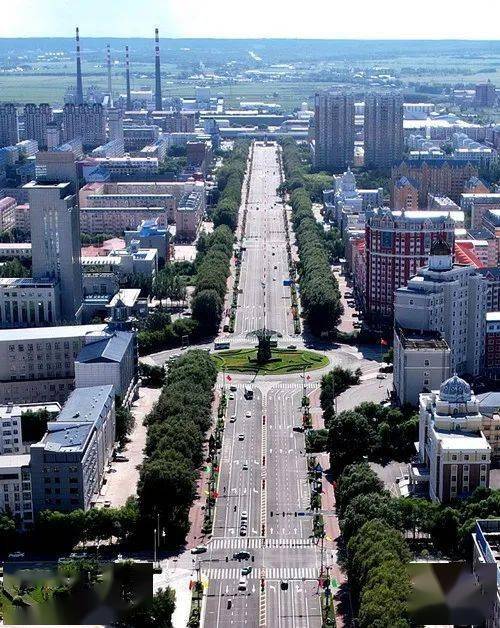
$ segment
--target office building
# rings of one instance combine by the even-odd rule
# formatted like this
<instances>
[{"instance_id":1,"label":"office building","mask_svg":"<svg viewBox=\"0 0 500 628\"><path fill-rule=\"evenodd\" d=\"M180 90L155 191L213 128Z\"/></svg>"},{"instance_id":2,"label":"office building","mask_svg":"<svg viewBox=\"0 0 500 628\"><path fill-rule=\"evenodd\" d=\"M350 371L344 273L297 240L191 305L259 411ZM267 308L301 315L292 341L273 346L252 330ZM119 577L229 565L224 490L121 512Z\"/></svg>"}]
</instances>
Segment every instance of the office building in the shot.
<instances>
[{"instance_id":1,"label":"office building","mask_svg":"<svg viewBox=\"0 0 500 628\"><path fill-rule=\"evenodd\" d=\"M395 323L408 329L439 332L450 347L451 353L451 369L459 374L466 373L475 376L479 375L483 366L485 339L485 319L487 303L487 283L484 277L472 267L453 264L452 251L449 241L437 240L432 246L428 266L418 269L416 274L405 287L398 288L395 293L394 310Z\"/></svg>"},{"instance_id":2,"label":"office building","mask_svg":"<svg viewBox=\"0 0 500 628\"><path fill-rule=\"evenodd\" d=\"M364 120L364 166L371 168L385 168L401 161L404 149L403 128L403 97L398 94L370 94L365 97Z\"/></svg>"},{"instance_id":3,"label":"office building","mask_svg":"<svg viewBox=\"0 0 500 628\"><path fill-rule=\"evenodd\" d=\"M400 286L405 286L409 279L416 274L417 270L427 263L433 241L443 238L453 246L454 240L455 220L445 212L429 211L393 212L386 208L376 210L368 217L365 232L366 270L366 315L375 324L392 324L394 293ZM403 327L412 327L402 323Z\"/></svg>"},{"instance_id":4,"label":"office building","mask_svg":"<svg viewBox=\"0 0 500 628\"><path fill-rule=\"evenodd\" d=\"M53 280L35 280L31 278L0 278L0 328L5 329L11 328L30 327L53 325L61 322L61 299L59 283Z\"/></svg>"},{"instance_id":5,"label":"office building","mask_svg":"<svg viewBox=\"0 0 500 628\"><path fill-rule=\"evenodd\" d=\"M0 199L0 231L10 231L15 225L15 213L17 205L16 200L12 197L7 196Z\"/></svg>"},{"instance_id":6,"label":"office building","mask_svg":"<svg viewBox=\"0 0 500 628\"><path fill-rule=\"evenodd\" d=\"M29 528L34 523L33 511L31 477L30 468L30 454L13 454L0 456L0 506L0 511L7 512L13 516L17 527L21 529Z\"/></svg>"},{"instance_id":7,"label":"office building","mask_svg":"<svg viewBox=\"0 0 500 628\"><path fill-rule=\"evenodd\" d=\"M197 185L180 200L178 207L176 207L175 212L176 237L178 241L192 241L195 239L205 211L205 190L203 184Z\"/></svg>"},{"instance_id":8,"label":"office building","mask_svg":"<svg viewBox=\"0 0 500 628\"><path fill-rule=\"evenodd\" d=\"M439 391L421 394L419 404L419 436L418 453L420 465L409 465L411 487L421 492L424 484L428 487L428 495L432 501L444 503L467 497L478 487L488 487L491 458L491 448L481 430L482 420L477 401L468 383L455 375L441 384Z\"/></svg>"},{"instance_id":9,"label":"office building","mask_svg":"<svg viewBox=\"0 0 500 628\"><path fill-rule=\"evenodd\" d=\"M500 192L496 192L492 193L488 192L486 193L462 193L460 200L460 205L463 211L465 211L469 219L469 222L472 228L477 229L483 227L483 217L491 210L500 210Z\"/></svg>"},{"instance_id":10,"label":"office building","mask_svg":"<svg viewBox=\"0 0 500 628\"><path fill-rule=\"evenodd\" d=\"M88 342L99 339L106 331L106 325L97 325L55 326L47 327L4 329L0 331L0 403L37 403L57 401L63 402L74 387L74 362L81 348Z\"/></svg>"},{"instance_id":11,"label":"office building","mask_svg":"<svg viewBox=\"0 0 500 628\"><path fill-rule=\"evenodd\" d=\"M38 513L46 509L67 512L77 509L88 510L96 501L104 478L107 465L112 456L115 436L115 402L113 388L110 384L84 388L79 388L72 392L56 420L48 422L47 431L42 440L30 447L30 462L34 513Z\"/></svg>"},{"instance_id":12,"label":"office building","mask_svg":"<svg viewBox=\"0 0 500 628\"><path fill-rule=\"evenodd\" d=\"M158 270L158 258L156 249L140 249L137 241L133 241L126 248L113 250L106 256L101 255L95 256L88 255L81 258L81 264L84 269L88 267L93 269L98 268L100 272L114 272L122 280L126 280L129 276L140 274L153 281L157 274Z\"/></svg>"},{"instance_id":13,"label":"office building","mask_svg":"<svg viewBox=\"0 0 500 628\"><path fill-rule=\"evenodd\" d=\"M38 440L39 436L35 434L38 428L34 428L34 424L25 420L23 431L23 416L27 413L35 414L42 411L45 412L48 419L52 419L59 414L61 407L58 402L43 404L15 404L0 405L0 456L15 454L24 454L29 453L30 444Z\"/></svg>"},{"instance_id":14,"label":"office building","mask_svg":"<svg viewBox=\"0 0 500 628\"><path fill-rule=\"evenodd\" d=\"M474 533L472 535L473 544L472 567L472 572L478 583L478 589L484 597L484 621L481 625L485 628L499 628L500 624L500 519L491 517L489 518L476 520Z\"/></svg>"},{"instance_id":15,"label":"office building","mask_svg":"<svg viewBox=\"0 0 500 628\"><path fill-rule=\"evenodd\" d=\"M485 362L484 366L487 375L494 379L500 379L500 311L488 312L486 316L485 343Z\"/></svg>"},{"instance_id":16,"label":"office building","mask_svg":"<svg viewBox=\"0 0 500 628\"><path fill-rule=\"evenodd\" d=\"M53 122L53 115L52 108L49 104L45 103L38 105L31 103L27 103L24 108L25 130L25 138L37 141L39 150L46 150L48 147L47 126Z\"/></svg>"},{"instance_id":17,"label":"office building","mask_svg":"<svg viewBox=\"0 0 500 628\"><path fill-rule=\"evenodd\" d=\"M72 183L57 183L31 182L24 186L29 194L31 224L33 280L53 280L59 284L61 299L60 309L62 320L66 322L74 322L79 320L82 297L82 282L80 262L80 224L77 200Z\"/></svg>"},{"instance_id":18,"label":"office building","mask_svg":"<svg viewBox=\"0 0 500 628\"><path fill-rule=\"evenodd\" d=\"M159 226L159 219L141 221L136 230L129 230L125 231L124 236L127 247L134 241L138 242L141 249L154 249L157 251L159 267L163 267L169 259L169 240L170 242L169 232L167 228Z\"/></svg>"},{"instance_id":19,"label":"office building","mask_svg":"<svg viewBox=\"0 0 500 628\"><path fill-rule=\"evenodd\" d=\"M80 105L76 105L72 103L65 103L63 110L63 137L64 141L69 141L75 139L81 139L83 146L86 150L91 149L106 143L106 117L104 107L99 103L87 103Z\"/></svg>"},{"instance_id":20,"label":"office building","mask_svg":"<svg viewBox=\"0 0 500 628\"><path fill-rule=\"evenodd\" d=\"M113 385L113 394L125 404L131 402L135 394L137 385L137 378L138 360L135 334L127 331L115 331L102 338L83 346L75 361L75 389L104 384Z\"/></svg>"},{"instance_id":21,"label":"office building","mask_svg":"<svg viewBox=\"0 0 500 628\"><path fill-rule=\"evenodd\" d=\"M150 207L116 207L82 207L80 211L81 229L83 233L92 234L105 234L121 235L128 230L135 229L137 225L143 221L157 221L158 225L163 228L167 225L168 219L168 215L165 207L154 206Z\"/></svg>"},{"instance_id":22,"label":"office building","mask_svg":"<svg viewBox=\"0 0 500 628\"><path fill-rule=\"evenodd\" d=\"M428 159L420 161L404 161L397 165L392 167L392 185L402 177L406 177L418 189L420 206L425 207L429 193L441 196L447 196L457 203L460 201L460 197L468 180L472 177L478 177L478 166L465 162L446 159Z\"/></svg>"},{"instance_id":23,"label":"office building","mask_svg":"<svg viewBox=\"0 0 500 628\"><path fill-rule=\"evenodd\" d=\"M438 389L442 382L449 378L451 374L450 365L450 348L439 332L426 332L418 330L405 329L396 324L394 332L393 386L397 402L402 405L407 404L418 405L419 395L422 391L428 392Z\"/></svg>"},{"instance_id":24,"label":"office building","mask_svg":"<svg viewBox=\"0 0 500 628\"><path fill-rule=\"evenodd\" d=\"M0 148L16 145L19 141L18 118L17 110L15 105L11 103L7 103L5 104L0 104Z\"/></svg>"},{"instance_id":25,"label":"office building","mask_svg":"<svg viewBox=\"0 0 500 628\"><path fill-rule=\"evenodd\" d=\"M315 164L317 168L333 171L343 171L354 163L355 118L354 105L354 97L349 94L345 94L329 92L316 93L315 100Z\"/></svg>"},{"instance_id":26,"label":"office building","mask_svg":"<svg viewBox=\"0 0 500 628\"><path fill-rule=\"evenodd\" d=\"M108 111L108 133L109 141L118 141L123 145L124 141L123 120L123 114L122 110L115 108L109 108Z\"/></svg>"}]
</instances>

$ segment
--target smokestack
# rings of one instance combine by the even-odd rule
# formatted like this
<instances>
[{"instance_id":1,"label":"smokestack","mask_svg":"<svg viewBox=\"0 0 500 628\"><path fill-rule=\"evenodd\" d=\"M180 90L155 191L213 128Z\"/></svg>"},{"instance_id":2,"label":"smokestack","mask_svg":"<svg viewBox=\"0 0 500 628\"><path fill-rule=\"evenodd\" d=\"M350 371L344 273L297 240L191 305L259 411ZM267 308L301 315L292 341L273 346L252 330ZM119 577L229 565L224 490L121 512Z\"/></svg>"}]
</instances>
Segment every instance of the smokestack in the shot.
<instances>
[{"instance_id":1,"label":"smokestack","mask_svg":"<svg viewBox=\"0 0 500 628\"><path fill-rule=\"evenodd\" d=\"M80 46L79 29L80 28L76 27L76 61L77 65L76 92L76 104L78 105L83 104L83 91L82 74L81 65Z\"/></svg>"},{"instance_id":2,"label":"smokestack","mask_svg":"<svg viewBox=\"0 0 500 628\"><path fill-rule=\"evenodd\" d=\"M107 71L108 93L109 98L108 105L110 108L113 107L112 88L111 64L111 59L110 46L108 43L106 47L107 59Z\"/></svg>"},{"instance_id":3,"label":"smokestack","mask_svg":"<svg viewBox=\"0 0 500 628\"><path fill-rule=\"evenodd\" d=\"M132 110L131 92L130 85L130 74L129 51L129 47L127 46L125 47L126 55L126 108L128 111Z\"/></svg>"},{"instance_id":4,"label":"smokestack","mask_svg":"<svg viewBox=\"0 0 500 628\"><path fill-rule=\"evenodd\" d=\"M160 111L162 110L161 78L160 71L160 60L159 37L159 31L157 27L155 30L155 110Z\"/></svg>"}]
</instances>

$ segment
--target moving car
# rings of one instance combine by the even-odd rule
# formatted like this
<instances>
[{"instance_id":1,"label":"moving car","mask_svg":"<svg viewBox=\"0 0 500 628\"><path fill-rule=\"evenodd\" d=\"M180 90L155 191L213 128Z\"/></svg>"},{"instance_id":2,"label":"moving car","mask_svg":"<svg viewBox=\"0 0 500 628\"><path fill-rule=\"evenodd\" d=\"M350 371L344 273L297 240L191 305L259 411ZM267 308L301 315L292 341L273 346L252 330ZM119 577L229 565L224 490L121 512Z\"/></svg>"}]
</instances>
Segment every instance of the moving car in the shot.
<instances>
[{"instance_id":1,"label":"moving car","mask_svg":"<svg viewBox=\"0 0 500 628\"><path fill-rule=\"evenodd\" d=\"M238 436L238 440L241 441L243 441L245 437L244 434L239 434Z\"/></svg>"},{"instance_id":2,"label":"moving car","mask_svg":"<svg viewBox=\"0 0 500 628\"><path fill-rule=\"evenodd\" d=\"M203 553L207 551L207 547L206 547L202 545L199 545L191 549L191 553L194 554L198 554Z\"/></svg>"},{"instance_id":3,"label":"moving car","mask_svg":"<svg viewBox=\"0 0 500 628\"><path fill-rule=\"evenodd\" d=\"M294 350L298 347L296 345L292 344L291 344L287 346L287 349L291 349Z\"/></svg>"},{"instance_id":4,"label":"moving car","mask_svg":"<svg viewBox=\"0 0 500 628\"><path fill-rule=\"evenodd\" d=\"M387 376L383 373L378 373L376 377L377 379L382 380L386 379Z\"/></svg>"},{"instance_id":5,"label":"moving car","mask_svg":"<svg viewBox=\"0 0 500 628\"><path fill-rule=\"evenodd\" d=\"M232 384L234 385L230 385L230 391L235 392L237 391L237 389L236 385Z\"/></svg>"},{"instance_id":6,"label":"moving car","mask_svg":"<svg viewBox=\"0 0 500 628\"><path fill-rule=\"evenodd\" d=\"M230 420L231 423L234 423L236 420L236 415L231 415Z\"/></svg>"},{"instance_id":7,"label":"moving car","mask_svg":"<svg viewBox=\"0 0 500 628\"><path fill-rule=\"evenodd\" d=\"M246 551L240 551L233 554L233 559L236 560L248 560L250 557L250 553Z\"/></svg>"},{"instance_id":8,"label":"moving car","mask_svg":"<svg viewBox=\"0 0 500 628\"><path fill-rule=\"evenodd\" d=\"M238 589L240 591L246 591L247 589L247 584L246 577L242 577L239 582Z\"/></svg>"},{"instance_id":9,"label":"moving car","mask_svg":"<svg viewBox=\"0 0 500 628\"><path fill-rule=\"evenodd\" d=\"M244 520L248 519L248 512L246 511L242 511L241 513L241 517L242 521L244 518Z\"/></svg>"},{"instance_id":10,"label":"moving car","mask_svg":"<svg viewBox=\"0 0 500 628\"><path fill-rule=\"evenodd\" d=\"M229 396L229 400L234 400L235 398L235 396L232 392Z\"/></svg>"},{"instance_id":11,"label":"moving car","mask_svg":"<svg viewBox=\"0 0 500 628\"><path fill-rule=\"evenodd\" d=\"M247 411L245 416L247 417L245 418L251 418L251 411Z\"/></svg>"},{"instance_id":12,"label":"moving car","mask_svg":"<svg viewBox=\"0 0 500 628\"><path fill-rule=\"evenodd\" d=\"M248 470L248 464L244 463L246 464L243 464L242 469L243 470L245 471Z\"/></svg>"},{"instance_id":13,"label":"moving car","mask_svg":"<svg viewBox=\"0 0 500 628\"><path fill-rule=\"evenodd\" d=\"M247 566L241 570L241 574L242 576L246 576L250 574L252 570L252 568L251 566Z\"/></svg>"}]
</instances>

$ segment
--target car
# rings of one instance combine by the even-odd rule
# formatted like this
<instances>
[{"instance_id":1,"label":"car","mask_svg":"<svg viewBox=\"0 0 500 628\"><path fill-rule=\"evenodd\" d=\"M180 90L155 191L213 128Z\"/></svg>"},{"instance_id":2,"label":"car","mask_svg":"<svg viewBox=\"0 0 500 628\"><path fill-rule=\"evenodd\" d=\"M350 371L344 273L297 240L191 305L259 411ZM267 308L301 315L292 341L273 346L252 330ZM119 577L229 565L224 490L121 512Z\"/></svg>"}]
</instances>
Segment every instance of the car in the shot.
<instances>
[{"instance_id":1,"label":"car","mask_svg":"<svg viewBox=\"0 0 500 628\"><path fill-rule=\"evenodd\" d=\"M247 584L246 577L242 577L239 582L238 586L238 590L241 591L246 591L247 589Z\"/></svg>"},{"instance_id":2,"label":"car","mask_svg":"<svg viewBox=\"0 0 500 628\"><path fill-rule=\"evenodd\" d=\"M191 554L199 554L203 553L207 551L207 547L202 545L199 545L191 549Z\"/></svg>"},{"instance_id":3,"label":"car","mask_svg":"<svg viewBox=\"0 0 500 628\"><path fill-rule=\"evenodd\" d=\"M274 269L277 270L277 265L276 266L275 264Z\"/></svg>"},{"instance_id":4,"label":"car","mask_svg":"<svg viewBox=\"0 0 500 628\"><path fill-rule=\"evenodd\" d=\"M250 574L252 570L252 568L251 566L247 566L241 570L241 574L242 576L246 576Z\"/></svg>"},{"instance_id":5,"label":"car","mask_svg":"<svg viewBox=\"0 0 500 628\"><path fill-rule=\"evenodd\" d=\"M110 473L116 473L117 471L117 469L115 468L109 468L107 472Z\"/></svg>"},{"instance_id":6,"label":"car","mask_svg":"<svg viewBox=\"0 0 500 628\"><path fill-rule=\"evenodd\" d=\"M386 374L382 373L378 373L376 377L377 379L382 380L386 379Z\"/></svg>"},{"instance_id":7,"label":"car","mask_svg":"<svg viewBox=\"0 0 500 628\"><path fill-rule=\"evenodd\" d=\"M123 455L118 454L114 456L114 460L118 462L128 462L129 460L129 458Z\"/></svg>"},{"instance_id":8,"label":"car","mask_svg":"<svg viewBox=\"0 0 500 628\"><path fill-rule=\"evenodd\" d=\"M295 426L291 429L295 432L299 432L300 433L304 432L304 428L300 426Z\"/></svg>"},{"instance_id":9,"label":"car","mask_svg":"<svg viewBox=\"0 0 500 628\"><path fill-rule=\"evenodd\" d=\"M354 322L353 324L353 328L354 328L358 329L362 327L362 323L358 322Z\"/></svg>"},{"instance_id":10,"label":"car","mask_svg":"<svg viewBox=\"0 0 500 628\"><path fill-rule=\"evenodd\" d=\"M274 280L272 281L276 281L276 277L274 275L272 279Z\"/></svg>"},{"instance_id":11,"label":"car","mask_svg":"<svg viewBox=\"0 0 500 628\"><path fill-rule=\"evenodd\" d=\"M25 553L20 551L16 551L8 554L8 558L11 559L15 560L22 559L25 557Z\"/></svg>"},{"instance_id":12,"label":"car","mask_svg":"<svg viewBox=\"0 0 500 628\"><path fill-rule=\"evenodd\" d=\"M229 396L229 400L234 400L235 398L235 396L232 392Z\"/></svg>"},{"instance_id":13,"label":"car","mask_svg":"<svg viewBox=\"0 0 500 628\"><path fill-rule=\"evenodd\" d=\"M230 391L232 392L236 392L237 390L237 389L236 385L232 384L234 385L230 385Z\"/></svg>"},{"instance_id":14,"label":"car","mask_svg":"<svg viewBox=\"0 0 500 628\"><path fill-rule=\"evenodd\" d=\"M248 464L244 463L246 464L243 464L242 469L243 470L245 471L248 470Z\"/></svg>"},{"instance_id":15,"label":"car","mask_svg":"<svg viewBox=\"0 0 500 628\"><path fill-rule=\"evenodd\" d=\"M108 500L104 502L104 508L110 508L111 506L111 501Z\"/></svg>"},{"instance_id":16,"label":"car","mask_svg":"<svg viewBox=\"0 0 500 628\"><path fill-rule=\"evenodd\" d=\"M239 434L238 436L238 440L241 441L243 441L245 437L244 434Z\"/></svg>"},{"instance_id":17,"label":"car","mask_svg":"<svg viewBox=\"0 0 500 628\"><path fill-rule=\"evenodd\" d=\"M242 527L241 529L240 527L240 536L246 536L247 532L247 528L246 527Z\"/></svg>"},{"instance_id":18,"label":"car","mask_svg":"<svg viewBox=\"0 0 500 628\"><path fill-rule=\"evenodd\" d=\"M231 423L234 423L236 420L236 415L231 415L230 420Z\"/></svg>"},{"instance_id":19,"label":"car","mask_svg":"<svg viewBox=\"0 0 500 628\"><path fill-rule=\"evenodd\" d=\"M246 551L240 551L233 554L233 559L236 560L246 560L250 559L250 553Z\"/></svg>"},{"instance_id":20,"label":"car","mask_svg":"<svg viewBox=\"0 0 500 628\"><path fill-rule=\"evenodd\" d=\"M244 520L248 519L248 512L246 511L242 511L241 514L241 519L246 519Z\"/></svg>"},{"instance_id":21,"label":"car","mask_svg":"<svg viewBox=\"0 0 500 628\"><path fill-rule=\"evenodd\" d=\"M247 411L245 415L247 419L248 418L251 418L251 411Z\"/></svg>"},{"instance_id":22,"label":"car","mask_svg":"<svg viewBox=\"0 0 500 628\"><path fill-rule=\"evenodd\" d=\"M295 350L298 347L294 344L291 344L287 346L287 349Z\"/></svg>"},{"instance_id":23,"label":"car","mask_svg":"<svg viewBox=\"0 0 500 628\"><path fill-rule=\"evenodd\" d=\"M282 580L280 583L280 589L283 590L288 590L288 586L289 586L287 581Z\"/></svg>"}]
</instances>

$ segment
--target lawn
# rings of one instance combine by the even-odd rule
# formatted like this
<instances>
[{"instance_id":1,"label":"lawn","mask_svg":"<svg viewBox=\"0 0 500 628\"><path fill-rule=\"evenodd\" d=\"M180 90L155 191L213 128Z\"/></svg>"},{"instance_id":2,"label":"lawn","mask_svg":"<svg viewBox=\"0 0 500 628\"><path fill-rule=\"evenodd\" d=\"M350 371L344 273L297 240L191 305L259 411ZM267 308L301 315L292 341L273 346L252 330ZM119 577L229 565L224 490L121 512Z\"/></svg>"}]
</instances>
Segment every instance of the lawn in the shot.
<instances>
[{"instance_id":1,"label":"lawn","mask_svg":"<svg viewBox=\"0 0 500 628\"><path fill-rule=\"evenodd\" d=\"M327 357L321 354L314 352L305 350L277 349L272 349L272 361L264 365L257 365L256 361L257 353L257 349L236 349L232 350L224 351L213 354L213 358L219 370L225 370L226 372L256 374L280 375L314 370L322 368L328 365L329 361Z\"/></svg>"}]
</instances>

